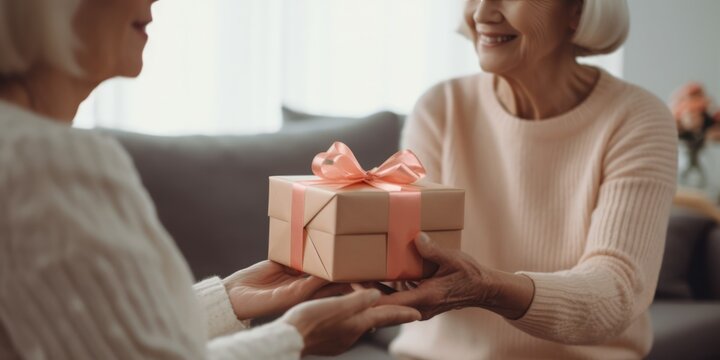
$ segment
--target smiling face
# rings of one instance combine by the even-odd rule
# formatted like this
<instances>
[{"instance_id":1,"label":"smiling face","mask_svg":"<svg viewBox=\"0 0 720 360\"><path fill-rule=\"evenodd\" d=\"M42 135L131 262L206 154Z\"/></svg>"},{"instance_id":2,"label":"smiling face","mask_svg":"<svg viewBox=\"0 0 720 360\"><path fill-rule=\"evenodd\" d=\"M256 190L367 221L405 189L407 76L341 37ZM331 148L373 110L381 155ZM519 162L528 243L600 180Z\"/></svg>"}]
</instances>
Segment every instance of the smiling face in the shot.
<instances>
[{"instance_id":1,"label":"smiling face","mask_svg":"<svg viewBox=\"0 0 720 360\"><path fill-rule=\"evenodd\" d=\"M555 61L566 55L574 56L573 34L580 21L582 6L580 0L467 0L465 10L465 20L469 28L475 30L472 34L481 67L487 72L503 75L530 70L540 70L542 62Z\"/></svg>"},{"instance_id":2,"label":"smiling face","mask_svg":"<svg viewBox=\"0 0 720 360\"><path fill-rule=\"evenodd\" d=\"M143 66L142 54L148 39L145 27L152 21L151 6L156 0L83 0L75 17L74 25L80 45L77 51L77 60L89 81L99 82L112 77L121 76L133 77L138 76Z\"/></svg>"}]
</instances>

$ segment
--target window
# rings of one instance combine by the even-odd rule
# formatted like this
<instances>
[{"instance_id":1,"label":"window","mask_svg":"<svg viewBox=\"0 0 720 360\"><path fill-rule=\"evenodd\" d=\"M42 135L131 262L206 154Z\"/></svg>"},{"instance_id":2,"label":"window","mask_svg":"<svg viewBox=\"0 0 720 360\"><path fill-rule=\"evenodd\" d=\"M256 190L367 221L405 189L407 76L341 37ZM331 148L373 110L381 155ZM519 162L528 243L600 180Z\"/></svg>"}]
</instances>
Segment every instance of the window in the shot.
<instances>
[{"instance_id":1,"label":"window","mask_svg":"<svg viewBox=\"0 0 720 360\"><path fill-rule=\"evenodd\" d=\"M432 85L442 80L479 71L472 45L456 33L463 5L463 0L218 0L200 3L193 0L175 0L171 2L158 2L154 9L154 23L149 27L150 41L145 53L145 68L139 78L110 80L97 89L81 108L75 123L82 127L101 126L162 135L274 132L281 126L281 104L307 112L338 115L357 116L383 109L407 113L420 95ZM618 75L622 72L622 53L589 59Z\"/></svg>"}]
</instances>

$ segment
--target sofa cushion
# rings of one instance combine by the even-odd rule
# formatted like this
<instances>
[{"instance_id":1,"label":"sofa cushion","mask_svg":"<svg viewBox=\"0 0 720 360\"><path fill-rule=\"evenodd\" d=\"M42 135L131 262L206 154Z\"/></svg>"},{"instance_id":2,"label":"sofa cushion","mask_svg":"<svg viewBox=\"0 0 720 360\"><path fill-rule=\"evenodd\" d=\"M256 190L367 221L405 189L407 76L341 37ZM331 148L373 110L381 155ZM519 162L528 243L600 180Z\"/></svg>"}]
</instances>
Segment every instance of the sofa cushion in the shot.
<instances>
[{"instance_id":1,"label":"sofa cushion","mask_svg":"<svg viewBox=\"0 0 720 360\"><path fill-rule=\"evenodd\" d=\"M720 302L683 302L657 301L650 308L655 337L654 344L648 359L720 359L720 344L717 340L720 333Z\"/></svg>"},{"instance_id":2,"label":"sofa cushion","mask_svg":"<svg viewBox=\"0 0 720 360\"><path fill-rule=\"evenodd\" d=\"M212 275L228 275L236 270L267 258L268 221L267 215L268 175L311 174L310 166L314 155L325 150L336 140L345 142L352 148L361 163L368 168L378 165L398 149L399 127L396 115L387 112L385 116L375 116L343 126L318 127L311 131L296 131L257 135L208 137L204 136L160 137L105 130L105 132L116 137L132 156L144 184L155 203L161 221L176 241L198 279Z\"/></svg>"},{"instance_id":3,"label":"sofa cushion","mask_svg":"<svg viewBox=\"0 0 720 360\"><path fill-rule=\"evenodd\" d=\"M391 355L385 349L379 348L365 342L361 342L349 351L337 356L331 358L335 360L394 360L395 358ZM329 357L315 356L307 356L302 358L302 360L317 360L330 359Z\"/></svg>"},{"instance_id":4,"label":"sofa cushion","mask_svg":"<svg viewBox=\"0 0 720 360\"><path fill-rule=\"evenodd\" d=\"M702 300L720 300L720 227L714 227L706 237L700 241L696 249L696 254L690 272L690 282L694 298Z\"/></svg>"},{"instance_id":5,"label":"sofa cushion","mask_svg":"<svg viewBox=\"0 0 720 360\"><path fill-rule=\"evenodd\" d=\"M690 272L694 258L698 244L705 239L715 224L713 220L690 211L679 209L674 209L669 222L664 255L656 292L656 298L663 299L689 299L693 297L693 293L690 283Z\"/></svg>"}]
</instances>

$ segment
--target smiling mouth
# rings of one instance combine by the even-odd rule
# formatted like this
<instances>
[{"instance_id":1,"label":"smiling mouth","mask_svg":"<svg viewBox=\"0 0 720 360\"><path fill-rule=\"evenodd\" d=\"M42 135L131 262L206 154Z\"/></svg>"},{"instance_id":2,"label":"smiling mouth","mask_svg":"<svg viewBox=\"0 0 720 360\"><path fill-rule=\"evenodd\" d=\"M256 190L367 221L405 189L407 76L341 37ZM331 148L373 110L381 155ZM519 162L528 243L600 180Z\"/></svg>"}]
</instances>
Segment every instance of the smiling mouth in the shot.
<instances>
[{"instance_id":1,"label":"smiling mouth","mask_svg":"<svg viewBox=\"0 0 720 360\"><path fill-rule=\"evenodd\" d=\"M479 39L482 45L491 47L498 46L505 44L512 41L518 37L515 35L506 35L484 34L480 34Z\"/></svg>"}]
</instances>

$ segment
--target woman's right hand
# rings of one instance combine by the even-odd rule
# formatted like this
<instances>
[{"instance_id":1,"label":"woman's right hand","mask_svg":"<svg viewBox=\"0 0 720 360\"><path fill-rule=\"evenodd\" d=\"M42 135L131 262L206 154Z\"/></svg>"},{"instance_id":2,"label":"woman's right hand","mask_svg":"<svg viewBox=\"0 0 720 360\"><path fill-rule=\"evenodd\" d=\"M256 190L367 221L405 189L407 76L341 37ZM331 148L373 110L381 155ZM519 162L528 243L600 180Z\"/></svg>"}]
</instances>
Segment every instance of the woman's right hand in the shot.
<instances>
[{"instance_id":1,"label":"woman's right hand","mask_svg":"<svg viewBox=\"0 0 720 360\"><path fill-rule=\"evenodd\" d=\"M364 333L376 328L395 325L420 320L422 315L416 310L408 307L396 305L385 305L373 307L382 294L375 289L357 291L348 295L311 301L300 304L289 310L280 320L295 326L303 338L305 344L303 355L311 354L318 355L337 355L349 349Z\"/></svg>"}]
</instances>

